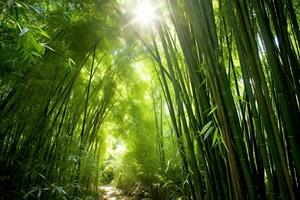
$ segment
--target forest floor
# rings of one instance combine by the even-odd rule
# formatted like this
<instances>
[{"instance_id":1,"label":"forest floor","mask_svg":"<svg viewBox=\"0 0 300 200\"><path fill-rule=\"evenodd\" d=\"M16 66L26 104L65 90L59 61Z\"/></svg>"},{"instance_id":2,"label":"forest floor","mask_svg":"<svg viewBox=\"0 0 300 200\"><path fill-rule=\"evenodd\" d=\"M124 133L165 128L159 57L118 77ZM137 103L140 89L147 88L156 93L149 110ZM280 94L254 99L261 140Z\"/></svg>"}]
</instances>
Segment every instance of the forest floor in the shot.
<instances>
[{"instance_id":1,"label":"forest floor","mask_svg":"<svg viewBox=\"0 0 300 200\"><path fill-rule=\"evenodd\" d=\"M140 186L138 183L133 189L133 191L129 193L131 194L126 194L121 190L116 188L116 187L109 185L100 186L99 188L102 193L103 193L103 197L99 200L152 200L150 197L149 193L144 191Z\"/></svg>"},{"instance_id":2,"label":"forest floor","mask_svg":"<svg viewBox=\"0 0 300 200\"><path fill-rule=\"evenodd\" d=\"M129 198L124 195L122 191L118 189L113 186L109 185L105 185L100 187L101 192L103 192L103 196L102 200L129 200Z\"/></svg>"}]
</instances>

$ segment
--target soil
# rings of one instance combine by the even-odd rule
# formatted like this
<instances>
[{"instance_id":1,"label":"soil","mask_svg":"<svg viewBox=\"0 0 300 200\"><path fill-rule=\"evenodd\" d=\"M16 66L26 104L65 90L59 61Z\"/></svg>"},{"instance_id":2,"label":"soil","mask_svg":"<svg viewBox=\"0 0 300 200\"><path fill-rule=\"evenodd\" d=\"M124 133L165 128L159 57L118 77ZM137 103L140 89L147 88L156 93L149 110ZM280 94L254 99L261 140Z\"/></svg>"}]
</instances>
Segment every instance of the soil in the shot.
<instances>
[{"instance_id":1,"label":"soil","mask_svg":"<svg viewBox=\"0 0 300 200\"><path fill-rule=\"evenodd\" d=\"M142 186L142 185L138 183L132 188L131 192L130 192L126 194L121 190L116 188L116 187L109 185L100 186L99 188L101 192L103 195L101 199L99 200L152 200L150 193L143 187Z\"/></svg>"}]
</instances>

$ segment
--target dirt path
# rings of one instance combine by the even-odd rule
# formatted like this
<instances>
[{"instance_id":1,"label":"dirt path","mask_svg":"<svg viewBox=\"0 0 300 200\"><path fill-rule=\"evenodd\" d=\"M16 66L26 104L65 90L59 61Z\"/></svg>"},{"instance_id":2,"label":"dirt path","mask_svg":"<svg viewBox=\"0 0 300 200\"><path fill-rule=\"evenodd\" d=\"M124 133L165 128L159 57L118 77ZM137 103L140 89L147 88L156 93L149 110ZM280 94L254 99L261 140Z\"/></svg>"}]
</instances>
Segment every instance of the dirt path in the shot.
<instances>
[{"instance_id":1,"label":"dirt path","mask_svg":"<svg viewBox=\"0 0 300 200\"><path fill-rule=\"evenodd\" d=\"M101 200L129 200L129 198L128 198L123 194L121 190L118 189L113 186L108 185L104 185L106 186L102 186L98 188L102 191L103 191L104 195L103 194L103 199Z\"/></svg>"},{"instance_id":2,"label":"dirt path","mask_svg":"<svg viewBox=\"0 0 300 200\"><path fill-rule=\"evenodd\" d=\"M120 190L113 186L109 185L100 186L99 189L103 195L101 199L99 200L151 200L149 192L146 191L141 185L142 184L136 184L131 193L127 196Z\"/></svg>"}]
</instances>

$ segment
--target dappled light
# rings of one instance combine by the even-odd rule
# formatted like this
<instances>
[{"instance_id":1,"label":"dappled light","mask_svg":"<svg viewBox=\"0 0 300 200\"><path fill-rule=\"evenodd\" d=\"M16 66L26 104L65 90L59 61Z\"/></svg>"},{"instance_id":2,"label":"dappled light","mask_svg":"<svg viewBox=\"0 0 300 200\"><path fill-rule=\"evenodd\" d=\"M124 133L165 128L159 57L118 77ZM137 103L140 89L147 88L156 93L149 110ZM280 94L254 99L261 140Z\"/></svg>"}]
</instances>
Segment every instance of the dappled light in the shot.
<instances>
[{"instance_id":1,"label":"dappled light","mask_svg":"<svg viewBox=\"0 0 300 200\"><path fill-rule=\"evenodd\" d=\"M134 69L138 74L143 81L151 81L151 75L149 75L149 70L146 69L146 65L145 64L141 62L138 62L134 64L133 67Z\"/></svg>"},{"instance_id":2,"label":"dappled light","mask_svg":"<svg viewBox=\"0 0 300 200\"><path fill-rule=\"evenodd\" d=\"M121 140L111 136L109 136L106 138L106 142L107 142L109 146L107 150L108 152L109 153L113 155L114 156L122 156L125 152L126 154L127 149L125 143L124 145L124 141Z\"/></svg>"}]
</instances>

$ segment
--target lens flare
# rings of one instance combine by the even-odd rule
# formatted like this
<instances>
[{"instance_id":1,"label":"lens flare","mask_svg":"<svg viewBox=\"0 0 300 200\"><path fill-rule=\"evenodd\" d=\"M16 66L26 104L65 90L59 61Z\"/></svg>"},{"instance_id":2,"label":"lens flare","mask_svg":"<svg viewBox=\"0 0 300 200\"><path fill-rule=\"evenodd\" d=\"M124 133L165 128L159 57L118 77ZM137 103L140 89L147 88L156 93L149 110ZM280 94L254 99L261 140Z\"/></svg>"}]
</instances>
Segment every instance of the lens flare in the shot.
<instances>
[{"instance_id":1,"label":"lens flare","mask_svg":"<svg viewBox=\"0 0 300 200\"><path fill-rule=\"evenodd\" d=\"M149 25L150 25L153 23L154 23L156 16L156 10L157 10L153 4L148 0L143 0L145 1L140 1L138 2L136 7L134 11L135 21L139 23L139 24L144 26Z\"/></svg>"}]
</instances>

